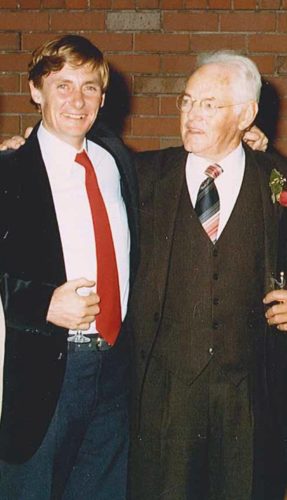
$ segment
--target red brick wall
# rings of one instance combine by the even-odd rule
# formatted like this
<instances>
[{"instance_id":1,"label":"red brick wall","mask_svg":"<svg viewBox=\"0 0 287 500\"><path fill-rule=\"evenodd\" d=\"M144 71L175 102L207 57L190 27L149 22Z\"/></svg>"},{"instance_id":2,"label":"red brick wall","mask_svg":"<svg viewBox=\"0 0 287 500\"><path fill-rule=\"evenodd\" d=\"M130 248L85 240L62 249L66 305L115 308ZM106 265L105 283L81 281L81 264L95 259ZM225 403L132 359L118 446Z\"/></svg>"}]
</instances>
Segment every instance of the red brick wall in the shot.
<instances>
[{"instance_id":1,"label":"red brick wall","mask_svg":"<svg viewBox=\"0 0 287 500\"><path fill-rule=\"evenodd\" d=\"M201 51L225 48L241 50L255 60L267 83L264 88L262 111L259 123L274 140L276 147L287 155L287 0L0 0L0 138L23 132L28 125L34 124L38 117L29 101L26 70L31 51L43 41L57 35L69 32L82 34L89 38L105 52L113 70L113 75L110 94L107 99L106 117L130 145L138 149L156 148L178 143L178 116L175 107L175 97L183 88L186 75L192 70L196 54Z\"/></svg>"}]
</instances>

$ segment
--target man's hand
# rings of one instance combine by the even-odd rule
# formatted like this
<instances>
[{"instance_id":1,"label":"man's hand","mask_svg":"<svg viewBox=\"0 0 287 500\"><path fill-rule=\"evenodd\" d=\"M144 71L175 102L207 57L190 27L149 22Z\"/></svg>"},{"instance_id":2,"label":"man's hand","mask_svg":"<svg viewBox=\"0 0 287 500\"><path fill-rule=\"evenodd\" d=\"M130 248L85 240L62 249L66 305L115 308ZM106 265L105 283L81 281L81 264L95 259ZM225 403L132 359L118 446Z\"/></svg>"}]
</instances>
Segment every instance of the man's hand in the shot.
<instances>
[{"instance_id":1,"label":"man's hand","mask_svg":"<svg viewBox=\"0 0 287 500\"><path fill-rule=\"evenodd\" d=\"M267 310L265 314L267 321L269 325L276 325L278 330L283 331L287 331L287 290L275 290L268 293L263 300L264 304L270 304L276 302L276 304L274 304Z\"/></svg>"},{"instance_id":2,"label":"man's hand","mask_svg":"<svg viewBox=\"0 0 287 500\"><path fill-rule=\"evenodd\" d=\"M25 130L24 137L17 135L3 141L0 145L0 151L3 151L9 149L15 150L17 149L25 143L25 141L29 136L32 130L32 127L29 127Z\"/></svg>"},{"instance_id":3,"label":"man's hand","mask_svg":"<svg viewBox=\"0 0 287 500\"><path fill-rule=\"evenodd\" d=\"M65 283L61 287L56 288L52 296L46 320L58 326L74 330L85 330L89 329L90 325L95 319L95 316L100 312L99 304L100 300L98 295L91 290L90 294L83 296L78 294L76 290L83 288L91 288L95 286L95 282L83 278L72 280Z\"/></svg>"},{"instance_id":4,"label":"man's hand","mask_svg":"<svg viewBox=\"0 0 287 500\"><path fill-rule=\"evenodd\" d=\"M266 151L268 144L268 139L265 135L258 127L254 126L249 129L251 130L246 131L243 137L244 142L245 142L254 150Z\"/></svg>"}]
</instances>

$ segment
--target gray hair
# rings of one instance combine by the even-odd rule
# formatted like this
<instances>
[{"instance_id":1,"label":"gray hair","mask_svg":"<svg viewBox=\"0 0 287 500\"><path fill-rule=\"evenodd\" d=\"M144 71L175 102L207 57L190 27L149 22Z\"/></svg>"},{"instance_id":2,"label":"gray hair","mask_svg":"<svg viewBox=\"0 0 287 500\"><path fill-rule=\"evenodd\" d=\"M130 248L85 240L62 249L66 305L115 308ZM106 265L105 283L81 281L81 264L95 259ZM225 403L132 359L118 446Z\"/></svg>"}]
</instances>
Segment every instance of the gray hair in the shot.
<instances>
[{"instance_id":1,"label":"gray hair","mask_svg":"<svg viewBox=\"0 0 287 500\"><path fill-rule=\"evenodd\" d=\"M206 64L221 64L227 67L234 66L239 70L238 74L241 81L238 84L238 90L239 94L248 99L259 101L262 83L259 71L255 63L249 58L233 51L225 50L221 50L219 51L200 54L197 58L196 70L197 69Z\"/></svg>"}]
</instances>

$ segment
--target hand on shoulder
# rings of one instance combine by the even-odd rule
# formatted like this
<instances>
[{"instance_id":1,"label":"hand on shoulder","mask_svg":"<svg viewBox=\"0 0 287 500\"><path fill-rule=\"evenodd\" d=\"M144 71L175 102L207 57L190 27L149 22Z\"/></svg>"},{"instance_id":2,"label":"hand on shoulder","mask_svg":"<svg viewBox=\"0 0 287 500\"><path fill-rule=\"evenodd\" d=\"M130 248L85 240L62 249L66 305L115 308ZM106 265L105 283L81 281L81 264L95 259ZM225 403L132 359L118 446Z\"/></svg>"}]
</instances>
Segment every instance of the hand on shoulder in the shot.
<instances>
[{"instance_id":1,"label":"hand on shoulder","mask_svg":"<svg viewBox=\"0 0 287 500\"><path fill-rule=\"evenodd\" d=\"M19 135L14 136L3 141L0 145L0 151L4 151L8 149L11 149L16 150L25 143L25 141L29 136L33 130L32 127L28 127L25 131L24 133L24 137L23 137Z\"/></svg>"}]
</instances>

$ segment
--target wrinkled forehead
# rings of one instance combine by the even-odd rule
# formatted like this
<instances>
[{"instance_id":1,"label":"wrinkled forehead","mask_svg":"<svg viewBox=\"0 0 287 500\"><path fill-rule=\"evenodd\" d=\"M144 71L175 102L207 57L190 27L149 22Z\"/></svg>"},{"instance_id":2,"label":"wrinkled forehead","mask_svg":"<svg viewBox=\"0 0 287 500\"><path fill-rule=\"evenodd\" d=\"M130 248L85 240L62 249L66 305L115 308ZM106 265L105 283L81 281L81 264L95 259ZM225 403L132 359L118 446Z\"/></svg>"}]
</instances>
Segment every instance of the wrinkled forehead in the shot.
<instances>
[{"instance_id":1,"label":"wrinkled forehead","mask_svg":"<svg viewBox=\"0 0 287 500\"><path fill-rule=\"evenodd\" d=\"M208 98L217 98L226 99L226 96L230 98L237 93L240 84L238 76L237 69L223 64L206 64L195 70L188 80L186 85L185 92L193 97L197 99Z\"/></svg>"}]
</instances>

